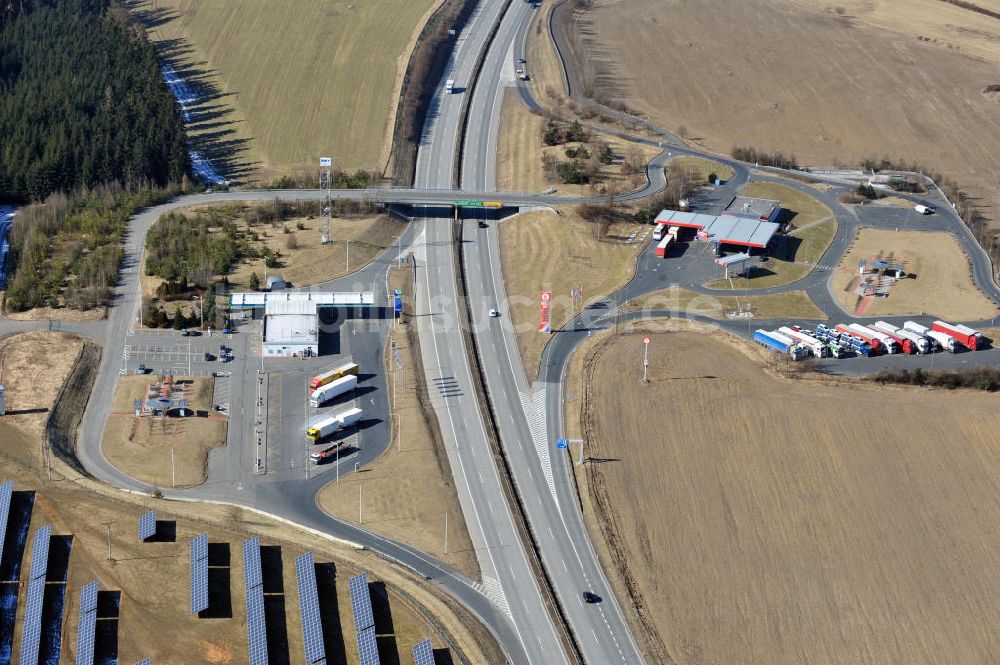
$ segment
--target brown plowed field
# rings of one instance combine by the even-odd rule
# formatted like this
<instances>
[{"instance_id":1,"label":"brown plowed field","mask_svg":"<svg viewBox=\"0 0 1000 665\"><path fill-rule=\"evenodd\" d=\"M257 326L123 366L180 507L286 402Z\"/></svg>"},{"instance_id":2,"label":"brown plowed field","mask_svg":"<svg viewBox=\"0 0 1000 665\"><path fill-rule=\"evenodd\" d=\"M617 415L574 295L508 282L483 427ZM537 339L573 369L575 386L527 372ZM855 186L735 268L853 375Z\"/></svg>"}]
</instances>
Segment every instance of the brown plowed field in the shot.
<instances>
[{"instance_id":1,"label":"brown plowed field","mask_svg":"<svg viewBox=\"0 0 1000 665\"><path fill-rule=\"evenodd\" d=\"M641 592L644 612L672 662L680 664L764 663L771 665L997 663L1000 656L1000 569L995 564L997 534L1000 530L1000 413L996 396L984 393L886 388L851 382L774 378L765 368L774 356L718 333L653 333L649 384L641 383L641 333L607 338L588 361L584 438L589 443L584 502L605 511L597 528L610 544L609 555Z\"/></svg>"}]
</instances>

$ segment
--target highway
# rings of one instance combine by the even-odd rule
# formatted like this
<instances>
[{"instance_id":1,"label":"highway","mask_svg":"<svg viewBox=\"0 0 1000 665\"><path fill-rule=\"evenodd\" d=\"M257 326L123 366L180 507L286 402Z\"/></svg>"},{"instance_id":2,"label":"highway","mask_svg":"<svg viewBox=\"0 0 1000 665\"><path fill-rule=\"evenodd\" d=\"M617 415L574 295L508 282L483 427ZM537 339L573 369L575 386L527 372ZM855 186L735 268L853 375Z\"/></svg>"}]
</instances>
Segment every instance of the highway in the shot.
<instances>
[{"instance_id":1,"label":"highway","mask_svg":"<svg viewBox=\"0 0 1000 665\"><path fill-rule=\"evenodd\" d=\"M527 382L507 306L508 299L503 285L498 238L499 222L490 221L486 213L470 215L463 225L463 255L465 260L474 331L502 443L544 565L586 663L635 664L644 660L592 547L579 509L575 486L568 472L560 463L554 470L554 460L566 457L555 450L555 438L549 438L547 423L551 415L545 407L546 385ZM488 53L470 105L460 182L463 190L495 191L497 140L500 130L500 111L505 91L526 90L513 76L516 61L524 56L523 43L535 9L530 3L514 2L502 23ZM582 598L584 590L597 594L604 602L589 605ZM650 182L649 189L662 187L663 162L657 159L660 182ZM502 316L492 319L487 311L495 306Z\"/></svg>"},{"instance_id":2,"label":"highway","mask_svg":"<svg viewBox=\"0 0 1000 665\"><path fill-rule=\"evenodd\" d=\"M484 590L494 604L508 615L517 640L517 650L507 649L507 654L513 663L565 663L561 642L542 602L542 597L511 514L487 437L467 360L456 289L452 229L448 218L424 218L422 241L416 244L417 270L417 319L427 386L445 381L458 387L455 391L432 393L432 404L440 424L464 516L480 564ZM462 96L472 94L467 86L473 75L472 67L507 2L482 3L462 35L445 77L456 81L457 94L446 94L441 89L435 97L418 156L416 186L423 189L448 188L451 184L457 148L461 137ZM524 3L514 2L512 11L523 10ZM422 214L433 215L432 209L425 209Z\"/></svg>"}]
</instances>

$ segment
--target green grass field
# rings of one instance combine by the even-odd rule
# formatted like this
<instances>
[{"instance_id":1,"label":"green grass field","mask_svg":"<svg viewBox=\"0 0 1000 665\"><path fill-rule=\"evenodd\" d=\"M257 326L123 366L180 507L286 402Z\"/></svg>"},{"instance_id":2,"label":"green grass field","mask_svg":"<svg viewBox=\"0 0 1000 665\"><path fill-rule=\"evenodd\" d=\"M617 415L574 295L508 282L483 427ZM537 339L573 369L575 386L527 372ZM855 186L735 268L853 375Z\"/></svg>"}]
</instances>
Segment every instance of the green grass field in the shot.
<instances>
[{"instance_id":1,"label":"green grass field","mask_svg":"<svg viewBox=\"0 0 1000 665\"><path fill-rule=\"evenodd\" d=\"M316 171L319 156L333 156L335 167L350 170L361 168L381 169L386 161L401 77L414 40L436 0L242 0L140 0L131 7L149 19L150 34L165 55L172 58L199 84L212 88L216 98L204 105L192 119L191 134L196 141L205 141L247 179Z\"/></svg>"}]
</instances>

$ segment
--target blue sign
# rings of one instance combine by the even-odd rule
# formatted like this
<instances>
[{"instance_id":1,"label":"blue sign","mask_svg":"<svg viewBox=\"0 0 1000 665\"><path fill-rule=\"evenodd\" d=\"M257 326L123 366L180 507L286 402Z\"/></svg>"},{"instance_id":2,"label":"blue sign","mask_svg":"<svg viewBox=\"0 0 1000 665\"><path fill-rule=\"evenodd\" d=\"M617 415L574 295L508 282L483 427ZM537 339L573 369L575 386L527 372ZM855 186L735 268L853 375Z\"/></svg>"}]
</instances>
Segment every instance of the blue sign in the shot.
<instances>
[{"instance_id":1,"label":"blue sign","mask_svg":"<svg viewBox=\"0 0 1000 665\"><path fill-rule=\"evenodd\" d=\"M402 313L403 308L402 295L399 290L394 290L394 310L397 315Z\"/></svg>"},{"instance_id":2,"label":"blue sign","mask_svg":"<svg viewBox=\"0 0 1000 665\"><path fill-rule=\"evenodd\" d=\"M564 438L559 438L556 443L556 447L559 449L564 449L568 448L568 440Z\"/></svg>"}]
</instances>

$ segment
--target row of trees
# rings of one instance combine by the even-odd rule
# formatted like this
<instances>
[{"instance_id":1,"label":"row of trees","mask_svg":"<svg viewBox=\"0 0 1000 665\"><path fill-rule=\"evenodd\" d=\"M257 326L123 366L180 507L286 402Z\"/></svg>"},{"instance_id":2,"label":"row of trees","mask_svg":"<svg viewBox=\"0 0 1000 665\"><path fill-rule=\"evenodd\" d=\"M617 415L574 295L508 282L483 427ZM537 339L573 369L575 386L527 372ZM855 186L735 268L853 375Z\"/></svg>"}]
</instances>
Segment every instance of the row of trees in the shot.
<instances>
[{"instance_id":1,"label":"row of trees","mask_svg":"<svg viewBox=\"0 0 1000 665\"><path fill-rule=\"evenodd\" d=\"M917 368L912 371L907 369L889 370L881 370L870 378L874 381L883 384L890 383L896 383L910 385L941 387L950 389L963 388L971 388L993 392L1000 389L1000 368L988 367L976 367L956 370L945 370L929 371Z\"/></svg>"},{"instance_id":2,"label":"row of trees","mask_svg":"<svg viewBox=\"0 0 1000 665\"><path fill-rule=\"evenodd\" d=\"M190 170L182 119L173 97L164 82L153 49L141 28L130 25L127 12L114 0L19 0L4 4L0 16L0 98L0 200L39 201L56 191L71 191L116 181L133 190L146 182L163 188L169 182L180 182Z\"/></svg>"}]
</instances>

